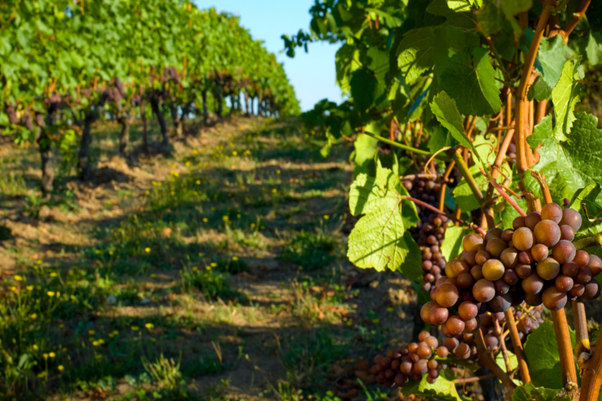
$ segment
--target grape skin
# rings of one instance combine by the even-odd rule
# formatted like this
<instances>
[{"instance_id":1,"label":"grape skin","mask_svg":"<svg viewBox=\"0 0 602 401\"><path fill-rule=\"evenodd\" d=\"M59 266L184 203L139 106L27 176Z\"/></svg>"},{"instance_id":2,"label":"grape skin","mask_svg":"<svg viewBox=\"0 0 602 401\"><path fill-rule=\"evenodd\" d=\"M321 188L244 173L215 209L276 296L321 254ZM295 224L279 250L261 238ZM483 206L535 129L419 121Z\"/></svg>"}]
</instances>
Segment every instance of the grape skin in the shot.
<instances>
[{"instance_id":1,"label":"grape skin","mask_svg":"<svg viewBox=\"0 0 602 401\"><path fill-rule=\"evenodd\" d=\"M526 251L530 249L533 245L534 241L533 233L528 227L522 227L518 229L513 233L512 242L516 248L522 251Z\"/></svg>"}]
</instances>

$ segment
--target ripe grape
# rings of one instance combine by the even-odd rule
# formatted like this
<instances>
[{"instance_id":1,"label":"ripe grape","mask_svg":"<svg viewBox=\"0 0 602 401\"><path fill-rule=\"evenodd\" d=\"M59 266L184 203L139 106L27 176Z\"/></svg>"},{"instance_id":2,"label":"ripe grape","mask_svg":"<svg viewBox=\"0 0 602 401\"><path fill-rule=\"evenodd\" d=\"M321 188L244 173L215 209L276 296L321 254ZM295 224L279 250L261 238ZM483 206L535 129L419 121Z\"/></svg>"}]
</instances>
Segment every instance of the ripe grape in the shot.
<instances>
[{"instance_id":1,"label":"ripe grape","mask_svg":"<svg viewBox=\"0 0 602 401\"><path fill-rule=\"evenodd\" d=\"M465 321L465 325L464 334L468 334L471 333L478 328L478 322L476 318L473 318Z\"/></svg>"},{"instance_id":2,"label":"ripe grape","mask_svg":"<svg viewBox=\"0 0 602 401\"><path fill-rule=\"evenodd\" d=\"M563 212L562 208L558 205L554 203L549 203L544 205L541 211L541 220L549 220L553 221L558 224L563 217Z\"/></svg>"},{"instance_id":3,"label":"ripe grape","mask_svg":"<svg viewBox=\"0 0 602 401\"><path fill-rule=\"evenodd\" d=\"M535 227L541 220L541 212L537 211L536 211L529 213L525 218L525 226L529 228L529 229L533 231Z\"/></svg>"},{"instance_id":4,"label":"ripe grape","mask_svg":"<svg viewBox=\"0 0 602 401\"><path fill-rule=\"evenodd\" d=\"M472 292L475 299L480 302L488 302L492 300L495 295L495 288L492 282L488 280L484 279L480 279L474 284Z\"/></svg>"},{"instance_id":5,"label":"ripe grape","mask_svg":"<svg viewBox=\"0 0 602 401\"><path fill-rule=\"evenodd\" d=\"M536 307L542 304L542 293L540 292L536 294L525 293L525 294L524 298L527 305Z\"/></svg>"},{"instance_id":6,"label":"ripe grape","mask_svg":"<svg viewBox=\"0 0 602 401\"><path fill-rule=\"evenodd\" d=\"M441 325L447 321L449 314L449 312L447 308L436 305L430 311L429 316L429 320L431 324L437 325Z\"/></svg>"},{"instance_id":7,"label":"ripe grape","mask_svg":"<svg viewBox=\"0 0 602 401\"><path fill-rule=\"evenodd\" d=\"M530 264L534 262L535 260L532 255L532 251L530 250L526 251L521 251L519 254L519 262L522 264Z\"/></svg>"},{"instance_id":8,"label":"ripe grape","mask_svg":"<svg viewBox=\"0 0 602 401\"><path fill-rule=\"evenodd\" d=\"M564 275L560 275L556 278L555 283L555 285L560 291L567 292L571 290L573 288L574 282L572 278L568 276Z\"/></svg>"},{"instance_id":9,"label":"ripe grape","mask_svg":"<svg viewBox=\"0 0 602 401\"><path fill-rule=\"evenodd\" d=\"M492 257L491 256L486 250L478 250L475 256L475 260L478 265L482 265L488 260Z\"/></svg>"},{"instance_id":10,"label":"ripe grape","mask_svg":"<svg viewBox=\"0 0 602 401\"><path fill-rule=\"evenodd\" d=\"M438 341L436 337L432 336L428 337L423 341L432 348L437 348L438 346Z\"/></svg>"},{"instance_id":11,"label":"ripe grape","mask_svg":"<svg viewBox=\"0 0 602 401\"><path fill-rule=\"evenodd\" d=\"M460 343L458 347L456 348L455 352L456 356L460 359L466 360L470 357L471 351L470 346L464 343Z\"/></svg>"},{"instance_id":12,"label":"ripe grape","mask_svg":"<svg viewBox=\"0 0 602 401\"><path fill-rule=\"evenodd\" d=\"M554 221L548 220L541 220L535 227L533 231L535 240L538 243L543 244L549 247L552 247L557 244L560 239L560 229L558 225Z\"/></svg>"},{"instance_id":13,"label":"ripe grape","mask_svg":"<svg viewBox=\"0 0 602 401\"><path fill-rule=\"evenodd\" d=\"M438 365L438 363L437 361L433 359L428 362L428 365L429 369L437 369Z\"/></svg>"},{"instance_id":14,"label":"ripe grape","mask_svg":"<svg viewBox=\"0 0 602 401\"><path fill-rule=\"evenodd\" d=\"M577 250L573 262L579 267L587 266L590 260L590 256L586 251L582 250ZM593 274L593 271L590 266L590 271L591 269Z\"/></svg>"},{"instance_id":15,"label":"ripe grape","mask_svg":"<svg viewBox=\"0 0 602 401\"><path fill-rule=\"evenodd\" d=\"M583 284L585 285L591 281L593 276L591 270L587 267L582 267L578 269L580 270L579 271L575 277L575 281L578 283Z\"/></svg>"},{"instance_id":16,"label":"ripe grape","mask_svg":"<svg viewBox=\"0 0 602 401\"><path fill-rule=\"evenodd\" d=\"M514 230L508 229L506 230L504 230L501 237L502 240L507 243L511 241L513 236Z\"/></svg>"},{"instance_id":17,"label":"ripe grape","mask_svg":"<svg viewBox=\"0 0 602 401\"><path fill-rule=\"evenodd\" d=\"M424 359L420 359L415 363L413 368L413 372L419 375L421 375L425 374L428 370L428 362Z\"/></svg>"},{"instance_id":18,"label":"ripe grape","mask_svg":"<svg viewBox=\"0 0 602 401\"><path fill-rule=\"evenodd\" d=\"M563 214L559 224L566 225L570 226L574 232L578 232L582 224L582 218L578 211L568 208L563 210Z\"/></svg>"},{"instance_id":19,"label":"ripe grape","mask_svg":"<svg viewBox=\"0 0 602 401\"><path fill-rule=\"evenodd\" d=\"M513 229L516 230L519 228L524 227L526 226L525 221L525 217L521 216L518 217L513 220Z\"/></svg>"},{"instance_id":20,"label":"ripe grape","mask_svg":"<svg viewBox=\"0 0 602 401\"><path fill-rule=\"evenodd\" d=\"M466 289L471 287L474 282L474 280L470 273L461 273L457 278L457 286L462 289Z\"/></svg>"},{"instance_id":21,"label":"ripe grape","mask_svg":"<svg viewBox=\"0 0 602 401\"><path fill-rule=\"evenodd\" d=\"M498 228L491 228L487 233L485 237L485 241L488 242L495 238L496 238L500 239L502 235L503 231L502 229Z\"/></svg>"},{"instance_id":22,"label":"ripe grape","mask_svg":"<svg viewBox=\"0 0 602 401\"><path fill-rule=\"evenodd\" d=\"M547 246L543 244L535 244L531 249L531 253L534 260L538 262L543 260L547 258L549 255L549 250Z\"/></svg>"},{"instance_id":23,"label":"ripe grape","mask_svg":"<svg viewBox=\"0 0 602 401\"><path fill-rule=\"evenodd\" d=\"M458 339L451 337L453 338L447 338L443 341L443 345L449 352L453 352L458 346L460 343L458 340Z\"/></svg>"},{"instance_id":24,"label":"ripe grape","mask_svg":"<svg viewBox=\"0 0 602 401\"><path fill-rule=\"evenodd\" d=\"M436 351L438 357L439 356L441 358L446 358L449 354L449 349L444 346L439 346Z\"/></svg>"},{"instance_id":25,"label":"ripe grape","mask_svg":"<svg viewBox=\"0 0 602 401\"><path fill-rule=\"evenodd\" d=\"M419 341L424 342L426 339L427 338L431 336L429 332L425 331L423 331L419 333L418 337Z\"/></svg>"},{"instance_id":26,"label":"ripe grape","mask_svg":"<svg viewBox=\"0 0 602 401\"><path fill-rule=\"evenodd\" d=\"M528 264L520 264L522 265L518 265L515 269L515 271L519 278L524 279L525 279L530 276L533 272L533 271L532 267Z\"/></svg>"},{"instance_id":27,"label":"ripe grape","mask_svg":"<svg viewBox=\"0 0 602 401\"><path fill-rule=\"evenodd\" d=\"M567 297L566 293L560 290L554 286L550 286L545 290L542 295L542 299L544 306L550 310L557 310L562 309L566 305L567 301Z\"/></svg>"},{"instance_id":28,"label":"ripe grape","mask_svg":"<svg viewBox=\"0 0 602 401\"><path fill-rule=\"evenodd\" d=\"M455 305L458 300L459 296L459 292L457 287L453 283L447 282L439 286L436 296L436 300L439 305L447 308Z\"/></svg>"},{"instance_id":29,"label":"ripe grape","mask_svg":"<svg viewBox=\"0 0 602 401\"><path fill-rule=\"evenodd\" d=\"M418 348L417 350L417 354L422 358L425 359L429 358L432 354L432 349L425 343L421 343Z\"/></svg>"},{"instance_id":30,"label":"ripe grape","mask_svg":"<svg viewBox=\"0 0 602 401\"><path fill-rule=\"evenodd\" d=\"M467 302L465 301L460 304L458 308L458 313L461 318L465 321L476 317L478 313L478 308L476 304L472 302Z\"/></svg>"},{"instance_id":31,"label":"ripe grape","mask_svg":"<svg viewBox=\"0 0 602 401\"><path fill-rule=\"evenodd\" d=\"M500 260L494 259L490 259L483 265L482 270L483 276L488 280L493 282L502 278L504 274L505 270L504 266Z\"/></svg>"},{"instance_id":32,"label":"ripe grape","mask_svg":"<svg viewBox=\"0 0 602 401\"><path fill-rule=\"evenodd\" d=\"M574 283L573 288L568 292L573 296L578 297L583 295L585 290L585 286L582 284L578 283Z\"/></svg>"},{"instance_id":33,"label":"ripe grape","mask_svg":"<svg viewBox=\"0 0 602 401\"><path fill-rule=\"evenodd\" d=\"M399 373L395 376L394 383L399 387L403 387L404 385L407 381L407 375L406 377L403 373Z\"/></svg>"},{"instance_id":34,"label":"ripe grape","mask_svg":"<svg viewBox=\"0 0 602 401\"><path fill-rule=\"evenodd\" d=\"M513 268L518 264L519 260L518 258L519 252L517 249L513 248L507 248L502 251L502 252L499 258L506 268Z\"/></svg>"},{"instance_id":35,"label":"ripe grape","mask_svg":"<svg viewBox=\"0 0 602 401\"><path fill-rule=\"evenodd\" d=\"M572 261L576 254L576 250L573 244L566 240L560 240L552 249L552 254L553 258L557 260L560 264L564 264Z\"/></svg>"},{"instance_id":36,"label":"ripe grape","mask_svg":"<svg viewBox=\"0 0 602 401\"><path fill-rule=\"evenodd\" d=\"M507 246L506 242L501 239L497 238L493 238L493 239L486 243L486 251L494 258L499 258L503 250L507 248Z\"/></svg>"},{"instance_id":37,"label":"ripe grape","mask_svg":"<svg viewBox=\"0 0 602 401\"><path fill-rule=\"evenodd\" d=\"M561 236L561 240L562 239L573 242L571 241L573 241L575 237L575 233L573 229L570 226L566 225L560 225Z\"/></svg>"},{"instance_id":38,"label":"ripe grape","mask_svg":"<svg viewBox=\"0 0 602 401\"><path fill-rule=\"evenodd\" d=\"M526 294L537 294L543 290L544 282L540 276L534 271L531 275L522 281L522 287Z\"/></svg>"},{"instance_id":39,"label":"ripe grape","mask_svg":"<svg viewBox=\"0 0 602 401\"><path fill-rule=\"evenodd\" d=\"M462 246L463 244L463 249L466 251L477 251L480 246L483 245L483 239L480 235L472 233L467 235L463 238Z\"/></svg>"},{"instance_id":40,"label":"ripe grape","mask_svg":"<svg viewBox=\"0 0 602 401\"><path fill-rule=\"evenodd\" d=\"M516 248L522 251L526 251L530 249L533 245L534 241L533 233L528 227L522 227L518 229L513 233L512 242Z\"/></svg>"},{"instance_id":41,"label":"ripe grape","mask_svg":"<svg viewBox=\"0 0 602 401\"><path fill-rule=\"evenodd\" d=\"M490 308L495 312L504 312L510 308L511 306L512 301L512 297L508 294L504 294L502 295L496 295L489 303Z\"/></svg>"},{"instance_id":42,"label":"ripe grape","mask_svg":"<svg viewBox=\"0 0 602 401\"><path fill-rule=\"evenodd\" d=\"M572 262L571 262L564 264L561 269L563 275L569 276L570 277L574 277L578 274L579 270L579 268L576 263Z\"/></svg>"},{"instance_id":43,"label":"ripe grape","mask_svg":"<svg viewBox=\"0 0 602 401\"><path fill-rule=\"evenodd\" d=\"M602 270L602 259L595 255L590 255L589 261L587 267L588 265L588 267L592 273L593 277L595 277L599 275Z\"/></svg>"},{"instance_id":44,"label":"ripe grape","mask_svg":"<svg viewBox=\"0 0 602 401\"><path fill-rule=\"evenodd\" d=\"M555 258L549 257L538 263L536 267L537 273L543 280L550 280L555 279L558 275L560 271L560 264ZM543 221L549 221L548 219Z\"/></svg>"},{"instance_id":45,"label":"ripe grape","mask_svg":"<svg viewBox=\"0 0 602 401\"><path fill-rule=\"evenodd\" d=\"M504 281L510 285L513 285L519 282L519 277L516 272L516 271L511 269L507 269L504 274L504 278L503 276Z\"/></svg>"},{"instance_id":46,"label":"ripe grape","mask_svg":"<svg viewBox=\"0 0 602 401\"><path fill-rule=\"evenodd\" d=\"M483 278L484 277L482 271L482 266L478 265L476 265L472 267L470 273L474 280L477 281Z\"/></svg>"},{"instance_id":47,"label":"ripe grape","mask_svg":"<svg viewBox=\"0 0 602 401\"><path fill-rule=\"evenodd\" d=\"M496 288L496 293L499 295L507 294L508 293L510 289L510 285L501 279L494 282L495 290Z\"/></svg>"},{"instance_id":48,"label":"ripe grape","mask_svg":"<svg viewBox=\"0 0 602 401\"><path fill-rule=\"evenodd\" d=\"M585 287L583 295L581 296L584 300L589 301L597 299L600 295L601 291L601 289L600 285L597 280L593 280L586 284L585 283Z\"/></svg>"},{"instance_id":49,"label":"ripe grape","mask_svg":"<svg viewBox=\"0 0 602 401\"><path fill-rule=\"evenodd\" d=\"M454 336L461 334L464 330L465 326L465 322L458 316L453 315L449 318L446 323L446 326L449 332Z\"/></svg>"}]
</instances>

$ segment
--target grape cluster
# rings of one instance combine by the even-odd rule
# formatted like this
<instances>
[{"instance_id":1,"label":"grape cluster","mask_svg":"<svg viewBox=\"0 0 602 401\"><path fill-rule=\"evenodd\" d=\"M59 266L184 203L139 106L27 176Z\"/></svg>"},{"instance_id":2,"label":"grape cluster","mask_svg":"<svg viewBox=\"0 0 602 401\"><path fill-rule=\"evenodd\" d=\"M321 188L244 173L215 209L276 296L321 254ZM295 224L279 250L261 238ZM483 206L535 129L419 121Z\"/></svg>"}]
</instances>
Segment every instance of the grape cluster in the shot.
<instances>
[{"instance_id":1,"label":"grape cluster","mask_svg":"<svg viewBox=\"0 0 602 401\"><path fill-rule=\"evenodd\" d=\"M446 339L441 346L438 340L426 331L419 333L419 343L412 343L407 346L403 346L396 349L390 350L384 355L377 355L374 359L374 364L371 369L371 373L375 376L378 384L386 384L389 388L394 384L400 387L406 384L409 380L418 381L422 380L423 376L427 375L426 380L432 384L439 376L441 371L447 367L442 361L434 358L445 358L452 352L456 351L456 354L464 352L471 352L470 347L465 344L456 344L450 339Z\"/></svg>"},{"instance_id":2,"label":"grape cluster","mask_svg":"<svg viewBox=\"0 0 602 401\"><path fill-rule=\"evenodd\" d=\"M409 231L421 250L422 254L422 263L423 275L425 283L421 288L424 290L429 291L434 284L442 275L446 262L440 251L440 245L444 238L449 221L446 216L437 214L426 208L422 208L418 205L416 205L419 216L419 220L416 227L414 227ZM412 197L433 205L437 204L438 195L441 189L441 185L434 180L429 180L417 177L412 181L403 181L403 185L409 192Z\"/></svg>"},{"instance_id":3,"label":"grape cluster","mask_svg":"<svg viewBox=\"0 0 602 401\"><path fill-rule=\"evenodd\" d=\"M7 102L6 104L5 102L5 106L4 110L8 117L10 125L11 124L17 124L18 120L19 120L16 112L15 105L12 103Z\"/></svg>"},{"instance_id":4,"label":"grape cluster","mask_svg":"<svg viewBox=\"0 0 602 401\"><path fill-rule=\"evenodd\" d=\"M502 312L525 301L530 306L542 305L551 310L558 310L564 307L569 300L592 300L600 296L600 285L593 278L602 272L602 259L581 250L577 251L572 243L575 233L581 226L581 216L573 209L564 209L553 203L544 206L541 212L534 212L525 217L519 217L514 220L512 230L491 229L484 238L477 234L469 234L463 240L463 252L461 256L447 263L445 269L446 277L441 277L430 292L432 301L422 307L421 316L425 322L442 326L442 333L453 336L472 331L476 316L486 311L495 313Z\"/></svg>"}]
</instances>

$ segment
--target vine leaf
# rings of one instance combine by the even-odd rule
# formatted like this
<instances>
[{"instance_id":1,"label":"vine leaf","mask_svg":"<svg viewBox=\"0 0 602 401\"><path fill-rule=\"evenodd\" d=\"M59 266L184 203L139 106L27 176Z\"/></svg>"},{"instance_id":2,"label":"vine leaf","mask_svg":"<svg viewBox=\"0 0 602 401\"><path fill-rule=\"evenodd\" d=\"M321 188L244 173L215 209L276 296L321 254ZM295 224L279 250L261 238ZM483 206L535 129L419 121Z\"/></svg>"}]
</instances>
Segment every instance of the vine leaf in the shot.
<instances>
[{"instance_id":1,"label":"vine leaf","mask_svg":"<svg viewBox=\"0 0 602 401\"><path fill-rule=\"evenodd\" d=\"M541 387L535 387L532 382L530 382L515 389L512 396L512 401L531 401L535 400L540 401L570 401L572 398L567 395L564 391L560 391L557 389L553 389Z\"/></svg>"},{"instance_id":2,"label":"vine leaf","mask_svg":"<svg viewBox=\"0 0 602 401\"><path fill-rule=\"evenodd\" d=\"M561 389L563 381L561 373L560 360L554 328L552 322L544 322L528 336L524 348L525 355L528 365L533 385L539 387L544 387L550 389ZM575 335L573 330L569 328L572 346L574 347L575 343Z\"/></svg>"},{"instance_id":3,"label":"vine leaf","mask_svg":"<svg viewBox=\"0 0 602 401\"><path fill-rule=\"evenodd\" d=\"M431 106L431 110L437 119L451 134L459 143L475 152L472 144L464 132L462 121L462 117L457 107L454 99L450 98L444 90L434 97Z\"/></svg>"},{"instance_id":4,"label":"vine leaf","mask_svg":"<svg viewBox=\"0 0 602 401\"><path fill-rule=\"evenodd\" d=\"M503 29L504 19L504 15L503 11L499 8L494 0L483 0L483 8L479 10L476 14L479 25L481 31L484 35L489 36L495 34Z\"/></svg>"},{"instance_id":5,"label":"vine leaf","mask_svg":"<svg viewBox=\"0 0 602 401\"><path fill-rule=\"evenodd\" d=\"M383 168L380 159L376 158L376 176L369 176L365 173L359 174L351 186L349 204L351 212L354 216L363 215L357 223L349 237L349 247L347 255L354 264L361 268L373 268L379 271L383 271L387 268L397 270L401 268L401 272L412 280L423 284L421 268L419 258L415 256L420 254L417 245L406 230L416 223L418 218L415 206L411 202L403 200L401 196L408 196L406 189L402 186L397 173L397 163L391 169ZM410 252L415 253L412 257L408 258Z\"/></svg>"},{"instance_id":6,"label":"vine leaf","mask_svg":"<svg viewBox=\"0 0 602 401\"><path fill-rule=\"evenodd\" d=\"M580 212L582 219L582 225L579 231L576 232L575 238L578 239L589 237L598 234L602 231L602 221L596 221L590 222L588 218L595 219L601 218L602 212L602 187L598 184L591 184L586 187L577 191L574 196L571 202L570 207ZM585 209L587 209L587 214L586 216Z\"/></svg>"},{"instance_id":7,"label":"vine leaf","mask_svg":"<svg viewBox=\"0 0 602 401\"><path fill-rule=\"evenodd\" d=\"M530 140L530 145L535 148L541 140L540 161L533 168L546 176L553 199L558 202L565 198L571 199L576 191L592 183L602 183L602 130L597 128L598 120L595 116L587 113L578 113L569 134L564 141L558 140L555 134L556 130L552 129L552 120L550 116L545 117L535 130L534 139ZM541 193L535 178L525 175L526 186L537 195Z\"/></svg>"},{"instance_id":8,"label":"vine leaf","mask_svg":"<svg viewBox=\"0 0 602 401\"><path fill-rule=\"evenodd\" d=\"M432 68L434 52L433 46L431 42L430 35L431 27L426 27L409 31L403 38L397 50L398 64L399 69L407 84L412 84L421 75Z\"/></svg>"},{"instance_id":9,"label":"vine leaf","mask_svg":"<svg viewBox=\"0 0 602 401\"><path fill-rule=\"evenodd\" d=\"M463 251L462 246L462 241L465 235L469 234L472 231L465 227L457 227L452 225L446 229L445 236L440 248L441 253L446 260L449 261L459 255Z\"/></svg>"},{"instance_id":10,"label":"vine leaf","mask_svg":"<svg viewBox=\"0 0 602 401\"><path fill-rule=\"evenodd\" d=\"M439 85L440 89L445 91L453 97L457 104L458 110L465 115L475 115L479 116L496 114L501 109L500 90L496 83L496 73L490 61L488 50L478 47L469 52L465 51L455 54L449 61L449 66L441 75Z\"/></svg>"},{"instance_id":11,"label":"vine leaf","mask_svg":"<svg viewBox=\"0 0 602 401\"><path fill-rule=\"evenodd\" d=\"M452 372L446 369L442 371L440 375L437 379L434 384L430 384L426 381L427 375L424 375L420 381L411 381L402 387L401 390L402 394L406 396L412 394L421 397L432 397L440 400L459 401L463 399L458 393L454 382L453 384L454 375Z\"/></svg>"},{"instance_id":12,"label":"vine leaf","mask_svg":"<svg viewBox=\"0 0 602 401\"><path fill-rule=\"evenodd\" d=\"M578 93L581 85L575 79L578 74L577 67L577 63L573 61L567 61L564 65L561 76L557 84L552 91L552 99L554 106L554 113L556 124L554 132L555 137L559 140L566 140L567 133L571 130L575 117L573 111L576 105L579 101Z\"/></svg>"},{"instance_id":13,"label":"vine leaf","mask_svg":"<svg viewBox=\"0 0 602 401\"><path fill-rule=\"evenodd\" d=\"M559 35L552 39L542 38L535 63L535 68L541 75L531 88L529 95L530 99L535 99L539 101L547 99L551 96L553 91L562 75L565 66L564 49L564 41Z\"/></svg>"}]
</instances>

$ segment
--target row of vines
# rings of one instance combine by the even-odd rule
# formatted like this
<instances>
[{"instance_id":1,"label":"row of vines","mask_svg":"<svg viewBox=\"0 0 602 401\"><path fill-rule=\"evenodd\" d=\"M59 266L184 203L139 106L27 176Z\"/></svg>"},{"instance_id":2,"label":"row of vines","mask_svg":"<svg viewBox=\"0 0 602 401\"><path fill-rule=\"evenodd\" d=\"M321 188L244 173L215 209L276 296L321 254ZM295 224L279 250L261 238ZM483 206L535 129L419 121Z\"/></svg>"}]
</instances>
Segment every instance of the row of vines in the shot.
<instances>
[{"instance_id":1,"label":"row of vines","mask_svg":"<svg viewBox=\"0 0 602 401\"><path fill-rule=\"evenodd\" d=\"M354 181L350 189L350 212L359 218L349 237L348 257L357 267L397 270L416 283L424 329L413 343L386 350L375 358L371 372L382 385L401 388L401 393L452 400L464 399L456 389L456 369L491 373L470 380L484 382L492 377L512 400L598 400L602 381L602 346L592 329L596 324L586 313L595 314L601 290L602 252L602 131L594 114L602 56L602 3L589 0L364 0L315 0L310 30L282 37L289 56L316 40L342 44L336 55L337 82L348 98L340 105L324 100L303 116L308 127L321 129L326 143L322 151L326 156L337 143L353 142Z\"/></svg>"},{"instance_id":2,"label":"row of vines","mask_svg":"<svg viewBox=\"0 0 602 401\"><path fill-rule=\"evenodd\" d=\"M225 100L230 97L230 111L251 114L282 116L298 112L298 103L282 67L271 54L240 25L238 18L226 13L217 13L214 9L200 10L190 1L174 0L163 1L115 0L88 1L82 0L39 0L29 1L11 0L0 3L0 86L0 127L3 135L12 136L17 144L35 143L39 146L42 170L42 191L47 194L53 190L54 172L52 161L53 146L75 143L78 175L85 181L91 178L90 146L93 138L91 129L98 120L113 120L121 125L119 153L126 154L131 124L135 118L141 119L144 148L148 151L147 118L156 118L162 135L162 145L169 145L167 115L171 118L175 136L184 135L186 118L200 116L206 125L211 107L220 121L223 117Z\"/></svg>"}]
</instances>

